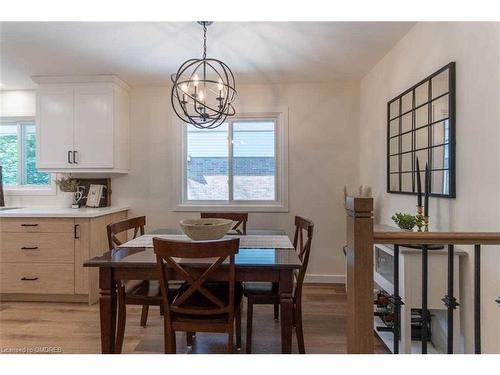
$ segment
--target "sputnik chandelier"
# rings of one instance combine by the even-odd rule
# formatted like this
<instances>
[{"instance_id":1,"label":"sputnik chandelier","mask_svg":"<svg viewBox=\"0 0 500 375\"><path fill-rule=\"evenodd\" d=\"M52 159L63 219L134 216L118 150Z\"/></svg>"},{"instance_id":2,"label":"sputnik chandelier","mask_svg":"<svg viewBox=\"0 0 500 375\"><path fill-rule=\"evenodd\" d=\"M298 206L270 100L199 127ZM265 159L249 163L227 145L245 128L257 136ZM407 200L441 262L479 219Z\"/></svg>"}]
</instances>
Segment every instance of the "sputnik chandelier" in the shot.
<instances>
[{"instance_id":1,"label":"sputnik chandelier","mask_svg":"<svg viewBox=\"0 0 500 375\"><path fill-rule=\"evenodd\" d=\"M182 64L176 73L171 76L173 84L171 94L171 102L176 115L184 122L201 129L213 129L223 124L227 117L235 115L235 110L232 104L236 97L235 82L233 73L225 63L219 60L206 57L207 45L207 27L213 22L198 22L203 28L203 57L199 59L189 59Z\"/></svg>"}]
</instances>

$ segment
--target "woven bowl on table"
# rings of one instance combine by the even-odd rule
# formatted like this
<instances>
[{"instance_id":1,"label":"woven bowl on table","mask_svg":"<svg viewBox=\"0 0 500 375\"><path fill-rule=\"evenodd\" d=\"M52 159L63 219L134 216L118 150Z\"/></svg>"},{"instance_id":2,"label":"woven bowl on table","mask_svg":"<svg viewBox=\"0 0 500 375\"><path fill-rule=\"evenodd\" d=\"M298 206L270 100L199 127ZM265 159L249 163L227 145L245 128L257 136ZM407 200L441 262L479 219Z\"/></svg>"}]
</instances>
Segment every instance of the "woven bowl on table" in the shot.
<instances>
[{"instance_id":1,"label":"woven bowl on table","mask_svg":"<svg viewBox=\"0 0 500 375\"><path fill-rule=\"evenodd\" d=\"M231 220L214 218L205 218L203 219L189 219L181 220L180 223L181 228L186 235L194 241L215 240L222 238L230 230L233 223Z\"/></svg>"}]
</instances>

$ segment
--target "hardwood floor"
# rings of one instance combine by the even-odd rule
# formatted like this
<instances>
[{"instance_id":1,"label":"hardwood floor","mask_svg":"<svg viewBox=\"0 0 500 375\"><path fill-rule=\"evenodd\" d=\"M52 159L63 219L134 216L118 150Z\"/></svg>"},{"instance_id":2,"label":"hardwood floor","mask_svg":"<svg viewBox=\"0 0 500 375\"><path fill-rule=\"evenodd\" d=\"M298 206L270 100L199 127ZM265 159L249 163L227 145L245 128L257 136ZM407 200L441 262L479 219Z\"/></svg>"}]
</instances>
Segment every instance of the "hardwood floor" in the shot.
<instances>
[{"instance_id":1,"label":"hardwood floor","mask_svg":"<svg viewBox=\"0 0 500 375\"><path fill-rule=\"evenodd\" d=\"M0 352L6 352L16 348L27 348L32 351L36 351L38 347L56 347L55 352L70 353L100 353L100 335L98 305L89 306L84 304L70 303L0 302ZM305 343L307 353L337 354L346 352L346 297L343 285L324 286L312 285L304 285L303 313ZM127 325L123 353L163 353L162 321L157 308L151 306L147 328L142 328L139 324L141 306L128 306L127 311ZM273 306L262 305L254 307L253 353L280 353L280 323L273 320ZM221 334L208 334L198 333L192 350L187 349L184 334L177 334L177 353L226 353L226 336ZM375 344L375 353L389 353L377 338ZM244 309L242 327L243 345L245 345L246 310ZM293 352L297 352L296 338L294 333ZM243 346L241 353L245 351Z\"/></svg>"}]
</instances>

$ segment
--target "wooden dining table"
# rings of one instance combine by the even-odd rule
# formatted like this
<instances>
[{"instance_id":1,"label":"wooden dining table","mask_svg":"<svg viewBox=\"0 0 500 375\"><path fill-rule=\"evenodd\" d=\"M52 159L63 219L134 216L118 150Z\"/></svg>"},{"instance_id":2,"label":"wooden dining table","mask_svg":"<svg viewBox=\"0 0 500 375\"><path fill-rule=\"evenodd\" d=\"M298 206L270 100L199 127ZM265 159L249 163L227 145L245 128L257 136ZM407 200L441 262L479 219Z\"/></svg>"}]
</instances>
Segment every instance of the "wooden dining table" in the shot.
<instances>
[{"instance_id":1,"label":"wooden dining table","mask_svg":"<svg viewBox=\"0 0 500 375\"><path fill-rule=\"evenodd\" d=\"M128 280L159 280L155 254L152 247L120 247L84 262L84 267L99 267L99 280L100 296L99 301L101 336L101 353L116 353L117 291L118 282ZM281 333L281 349L283 354L291 353L292 345L294 271L302 267L301 262L294 249L276 248L240 248L238 253L235 257L236 273L236 280L242 282L271 282L279 284ZM248 235L266 236L271 235L285 235L283 231L253 231L247 231ZM177 229L159 229L150 233L155 235L168 234L179 234ZM212 275L215 281L218 275Z\"/></svg>"}]
</instances>

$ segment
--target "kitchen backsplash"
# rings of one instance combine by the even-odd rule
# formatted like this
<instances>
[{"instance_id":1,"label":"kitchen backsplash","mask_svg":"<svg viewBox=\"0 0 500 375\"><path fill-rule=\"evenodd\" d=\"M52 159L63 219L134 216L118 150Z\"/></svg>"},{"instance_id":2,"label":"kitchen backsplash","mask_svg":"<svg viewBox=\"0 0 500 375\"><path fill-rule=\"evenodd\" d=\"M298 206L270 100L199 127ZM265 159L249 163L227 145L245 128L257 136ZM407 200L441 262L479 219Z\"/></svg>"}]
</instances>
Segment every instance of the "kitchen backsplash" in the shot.
<instances>
[{"instance_id":1,"label":"kitchen backsplash","mask_svg":"<svg viewBox=\"0 0 500 375\"><path fill-rule=\"evenodd\" d=\"M55 186L51 191L43 192L38 192L30 194L28 192L21 194L13 194L7 191L4 192L5 206L31 206L35 207L39 206L43 207L54 206L60 206L64 204L64 199L62 195L59 190ZM63 174L53 174L51 179L59 178L63 176Z\"/></svg>"}]
</instances>

